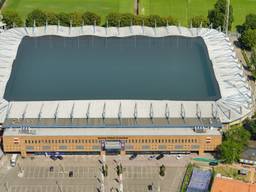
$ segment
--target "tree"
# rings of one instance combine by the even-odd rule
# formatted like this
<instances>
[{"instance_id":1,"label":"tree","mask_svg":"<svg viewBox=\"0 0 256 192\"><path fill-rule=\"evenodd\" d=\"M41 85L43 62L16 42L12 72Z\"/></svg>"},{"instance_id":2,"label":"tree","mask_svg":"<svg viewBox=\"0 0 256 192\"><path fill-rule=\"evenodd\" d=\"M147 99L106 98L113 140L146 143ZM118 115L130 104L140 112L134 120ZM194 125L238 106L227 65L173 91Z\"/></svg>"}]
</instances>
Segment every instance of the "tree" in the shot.
<instances>
[{"instance_id":1,"label":"tree","mask_svg":"<svg viewBox=\"0 0 256 192\"><path fill-rule=\"evenodd\" d=\"M251 61L251 65L255 67L253 68L256 69L256 47L254 47L252 48ZM255 132L256 134L256 129ZM256 128L256 125L255 126ZM256 136L256 135L255 134L255 136Z\"/></svg>"},{"instance_id":2,"label":"tree","mask_svg":"<svg viewBox=\"0 0 256 192\"><path fill-rule=\"evenodd\" d=\"M85 12L82 16L82 18L84 22L85 25L94 25L96 21L96 25L100 25L101 21L101 17L98 15L94 13L90 12Z\"/></svg>"},{"instance_id":3,"label":"tree","mask_svg":"<svg viewBox=\"0 0 256 192\"><path fill-rule=\"evenodd\" d=\"M23 25L23 22L21 18L18 14L17 12L13 11L4 11L3 14L3 19L2 19L5 24L6 24L7 28L13 28L11 27L15 26L19 27Z\"/></svg>"},{"instance_id":4,"label":"tree","mask_svg":"<svg viewBox=\"0 0 256 192\"><path fill-rule=\"evenodd\" d=\"M245 21L243 25L244 29L245 30L252 29L256 29L256 14L249 14L248 16L247 14Z\"/></svg>"},{"instance_id":5,"label":"tree","mask_svg":"<svg viewBox=\"0 0 256 192\"><path fill-rule=\"evenodd\" d=\"M191 18L191 21L190 21L193 27L197 27L197 28L202 26L203 27L207 27L208 25L208 19L206 17L202 16L195 16Z\"/></svg>"},{"instance_id":6,"label":"tree","mask_svg":"<svg viewBox=\"0 0 256 192\"><path fill-rule=\"evenodd\" d=\"M35 25L38 26L44 26L46 23L47 17L46 13L39 9L36 9L34 10L27 15L26 21L26 25L30 27L34 26L34 21L35 23Z\"/></svg>"},{"instance_id":7,"label":"tree","mask_svg":"<svg viewBox=\"0 0 256 192\"><path fill-rule=\"evenodd\" d=\"M48 12L46 13L47 19L48 26L49 25L57 25L58 23L58 15L56 13L52 12Z\"/></svg>"},{"instance_id":8,"label":"tree","mask_svg":"<svg viewBox=\"0 0 256 192\"><path fill-rule=\"evenodd\" d=\"M210 23L214 26L212 27L215 28L221 27L223 29L225 28L226 24L227 5L227 0L217 0L216 5L215 3L214 9L213 9L208 12L208 16L209 22ZM233 9L231 5L229 7L229 18L228 29L230 30L232 26L233 18Z\"/></svg>"},{"instance_id":9,"label":"tree","mask_svg":"<svg viewBox=\"0 0 256 192\"><path fill-rule=\"evenodd\" d=\"M145 20L147 20L145 16L143 16L137 15L139 16L134 16L133 23L133 25L138 25L142 26Z\"/></svg>"},{"instance_id":10,"label":"tree","mask_svg":"<svg viewBox=\"0 0 256 192\"><path fill-rule=\"evenodd\" d=\"M169 16L165 18L166 22L166 25L168 22L168 25L178 25L178 20L175 18L171 16Z\"/></svg>"},{"instance_id":11,"label":"tree","mask_svg":"<svg viewBox=\"0 0 256 192\"><path fill-rule=\"evenodd\" d=\"M121 14L120 17L120 26L122 27L126 26L130 26L132 23L133 25L134 15L129 13L123 13L125 14Z\"/></svg>"},{"instance_id":12,"label":"tree","mask_svg":"<svg viewBox=\"0 0 256 192\"><path fill-rule=\"evenodd\" d=\"M123 168L121 164L119 165L117 165L117 175L120 176L123 172Z\"/></svg>"},{"instance_id":13,"label":"tree","mask_svg":"<svg viewBox=\"0 0 256 192\"><path fill-rule=\"evenodd\" d=\"M71 24L72 22L72 26L81 26L83 22L82 14L78 12L73 12L69 14L69 19Z\"/></svg>"},{"instance_id":14,"label":"tree","mask_svg":"<svg viewBox=\"0 0 256 192\"><path fill-rule=\"evenodd\" d=\"M62 12L58 14L58 19L60 23L60 25L65 26L70 26L70 19L69 14Z\"/></svg>"},{"instance_id":15,"label":"tree","mask_svg":"<svg viewBox=\"0 0 256 192\"><path fill-rule=\"evenodd\" d=\"M252 139L256 140L256 119L253 119L251 120L248 119L244 121L244 125L242 125L246 128L245 129L249 131L251 135L251 139ZM253 54L255 54L255 63L256 61L256 53ZM256 50L254 51L256 52ZM255 64L256 66L256 63Z\"/></svg>"},{"instance_id":16,"label":"tree","mask_svg":"<svg viewBox=\"0 0 256 192\"><path fill-rule=\"evenodd\" d=\"M158 15L150 15L149 17L148 15L147 22L144 24L150 27L156 27L154 26L158 27L167 25L166 24L166 21L161 17Z\"/></svg>"},{"instance_id":17,"label":"tree","mask_svg":"<svg viewBox=\"0 0 256 192\"><path fill-rule=\"evenodd\" d=\"M229 129L224 135L224 140L222 143L220 147L220 154L222 159L227 163L232 163L239 160L241 154L247 145L250 138L250 133L245 129L241 126L242 127L234 127Z\"/></svg>"},{"instance_id":18,"label":"tree","mask_svg":"<svg viewBox=\"0 0 256 192\"><path fill-rule=\"evenodd\" d=\"M249 29L245 31L241 36L240 41L245 48L250 49L251 49L256 46L256 29Z\"/></svg>"},{"instance_id":19,"label":"tree","mask_svg":"<svg viewBox=\"0 0 256 192\"><path fill-rule=\"evenodd\" d=\"M108 25L109 26L118 27L120 22L120 14L118 13L111 13L106 16L106 21Z\"/></svg>"},{"instance_id":20,"label":"tree","mask_svg":"<svg viewBox=\"0 0 256 192\"><path fill-rule=\"evenodd\" d=\"M163 176L161 177L165 176L165 167L166 166L162 165L160 167L160 173L159 171L160 176Z\"/></svg>"}]
</instances>

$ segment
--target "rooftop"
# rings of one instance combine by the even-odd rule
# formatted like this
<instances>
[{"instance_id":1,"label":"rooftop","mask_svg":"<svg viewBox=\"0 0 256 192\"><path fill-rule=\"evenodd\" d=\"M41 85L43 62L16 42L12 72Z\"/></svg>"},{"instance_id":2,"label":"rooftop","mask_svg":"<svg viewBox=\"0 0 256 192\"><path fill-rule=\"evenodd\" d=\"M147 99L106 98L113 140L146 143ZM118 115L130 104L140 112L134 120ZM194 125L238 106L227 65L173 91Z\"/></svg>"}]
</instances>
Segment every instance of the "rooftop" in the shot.
<instances>
[{"instance_id":1,"label":"rooftop","mask_svg":"<svg viewBox=\"0 0 256 192\"><path fill-rule=\"evenodd\" d=\"M215 177L212 187L211 192L255 192L256 190L256 184L245 183L241 181L232 179L223 178L219 177Z\"/></svg>"},{"instance_id":2,"label":"rooftop","mask_svg":"<svg viewBox=\"0 0 256 192\"><path fill-rule=\"evenodd\" d=\"M212 129L210 129L206 132L202 133L196 133L193 129L183 128L174 128L170 129L162 128L138 128L134 129L126 128L72 128L74 129L66 128L57 128L53 129L49 128L33 128L25 129L27 128L22 129L18 128L8 128L10 129L5 129L4 136L15 136L19 135L19 134L24 136L28 135L45 136L97 136L184 136L188 135L189 136L193 135L198 136L207 136L211 135L214 136L220 136L221 134L216 128Z\"/></svg>"},{"instance_id":3,"label":"rooftop","mask_svg":"<svg viewBox=\"0 0 256 192\"><path fill-rule=\"evenodd\" d=\"M123 27L119 28L113 27L106 28L95 26L85 26L72 28L59 26L49 26L33 28L15 28L0 33L0 99L0 123L7 119L31 119L89 118L144 118L163 118L167 116L171 118L199 118L203 117L220 119L223 124L243 118L251 113L252 101L252 95L241 64L236 57L233 46L225 34L213 29L201 28L189 28L173 26L154 28L139 26ZM33 98L36 94L32 89L40 91L40 82L37 86L30 82L17 70L20 82L15 83L22 85L24 80L32 90L24 89L23 94L19 93L12 94L14 101L8 101L4 98L5 92L12 93L12 86L7 85L7 81L11 84L16 67L15 60L22 63L22 58L29 62L27 57L20 57L19 48L23 39L28 39L33 42L32 47L32 62L24 63L36 72L27 74L29 76L38 76L38 79L47 79L47 72L51 73L51 67L42 65L42 70L45 74L33 69L33 63L40 63L44 60L55 63L51 58L55 58L50 52L51 47L44 52L52 57L44 57L41 47L40 39L53 37L59 40L58 44L62 50L65 42L67 53L68 47L78 47L79 38L90 38L99 40L102 49L108 45L108 40L113 41L114 49L124 48L119 45L127 45L129 54L125 61L118 59L119 55L112 58L117 60L111 64L107 62L106 66L102 66L104 59L97 58L103 70L97 70L100 75L92 76L83 68L77 67L82 70L77 74L87 74L89 78L88 82L83 75L75 77L83 81L74 81L68 75L70 65L65 63L70 63L71 54L77 55L77 52L73 51L69 54L61 54L68 61L63 61L65 70L60 70L61 64L57 59L59 70L53 69L54 73L49 75L49 79L53 78L55 74L61 73L61 79L65 82L70 93L61 95L55 95L55 90L63 90L58 81L54 88L54 82L48 83L46 88L53 91L51 98L67 99L65 100L47 100L47 95L42 94L45 100L40 100L40 94L36 101L16 101L14 96L24 100L25 96L29 99L29 92ZM201 75L195 79L196 84L189 80L202 70L207 75L212 75L210 67L197 66L198 72L184 69L191 67L185 57L181 57L181 53L177 53L178 59L174 61L183 61L184 67L175 69L183 70L178 76L171 69L165 66L170 60L173 67L177 65L168 54L160 48L167 45L160 40L174 41L180 39L185 44L178 44L185 50L189 50L191 45L195 47L195 51L191 58L196 58L202 63L212 65L214 75L217 81L221 98L210 100L208 96L214 95L214 89L205 82L198 81L208 79ZM142 45L152 45L152 50L147 46L147 53L157 53L156 58L149 54L150 60L146 59L149 64L150 74L145 74L144 61L139 62L132 57L132 50L128 49L136 41L131 37L142 37ZM111 79L109 74L118 70L122 76L128 75L135 78L129 78L129 84L133 82L134 86L129 86L128 90L124 89L126 84L122 78ZM90 87L90 83L99 85L106 92L98 94L102 99L88 99L90 95L97 95L94 89ZM138 63L134 67L136 72L130 74L119 69L118 63L128 71L133 67L132 63ZM160 60L158 56L163 56L163 62L157 62L161 67L161 71L151 64ZM194 100L188 100L184 97L177 97L180 95L193 96ZM199 41L192 42L196 39L202 39L204 43L199 46L195 46ZM183 76L187 78L187 81L173 82ZM202 86L202 90L194 88L192 84L196 86L198 82ZM40 61L33 58L33 54L39 54ZM74 86L74 82L79 82L80 87ZM188 82L190 86L182 85L182 82ZM111 83L117 89L112 90ZM123 38L126 43L119 43ZM84 58L78 62L82 65ZM168 50L172 50L173 42ZM45 90L44 82L41 90ZM93 93L87 93L85 89L89 90ZM208 54L209 58L201 57ZM80 91L83 96L78 98ZM95 51L95 57L100 57ZM72 96L72 90L77 93ZM203 100L206 95L209 100ZM70 79L70 83L63 78ZM123 51L118 50L121 56ZM147 78L154 79L148 82ZM118 85L119 80L123 86ZM121 89L124 94L117 91ZM206 85L212 90L207 90ZM145 75L146 79L140 78ZM141 56L134 54L137 58ZM191 91L192 86L195 92ZM206 48L207 53L203 53ZM154 91L159 89L159 93ZM182 94L185 89L186 94ZM144 100L138 99L140 96ZM20 67L24 66L19 63Z\"/></svg>"}]
</instances>

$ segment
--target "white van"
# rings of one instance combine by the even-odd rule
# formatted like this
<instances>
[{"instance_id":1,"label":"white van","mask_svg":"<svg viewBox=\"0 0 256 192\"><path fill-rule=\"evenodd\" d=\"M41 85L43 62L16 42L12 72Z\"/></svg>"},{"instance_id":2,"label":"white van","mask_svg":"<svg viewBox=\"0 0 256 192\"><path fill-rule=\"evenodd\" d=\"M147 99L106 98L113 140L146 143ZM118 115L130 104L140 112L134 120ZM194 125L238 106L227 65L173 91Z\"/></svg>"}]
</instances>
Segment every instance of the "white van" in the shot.
<instances>
[{"instance_id":1,"label":"white van","mask_svg":"<svg viewBox=\"0 0 256 192\"><path fill-rule=\"evenodd\" d=\"M10 163L12 167L15 167L16 166L16 162L17 160L18 154L13 154L11 157Z\"/></svg>"}]
</instances>

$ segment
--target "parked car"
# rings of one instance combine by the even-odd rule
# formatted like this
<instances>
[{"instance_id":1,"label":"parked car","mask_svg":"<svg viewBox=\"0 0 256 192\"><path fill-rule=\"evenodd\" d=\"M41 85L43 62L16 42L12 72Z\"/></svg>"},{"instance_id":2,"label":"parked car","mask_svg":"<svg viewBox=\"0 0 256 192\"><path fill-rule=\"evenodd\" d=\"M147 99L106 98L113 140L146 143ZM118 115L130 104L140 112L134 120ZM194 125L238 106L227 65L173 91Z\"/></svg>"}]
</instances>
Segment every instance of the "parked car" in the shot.
<instances>
[{"instance_id":1,"label":"parked car","mask_svg":"<svg viewBox=\"0 0 256 192\"><path fill-rule=\"evenodd\" d=\"M218 164L218 162L216 161L210 161L209 164L211 166L217 166Z\"/></svg>"},{"instance_id":2,"label":"parked car","mask_svg":"<svg viewBox=\"0 0 256 192\"><path fill-rule=\"evenodd\" d=\"M53 155L51 155L50 158L55 161L56 159L57 161L57 157Z\"/></svg>"},{"instance_id":3,"label":"parked car","mask_svg":"<svg viewBox=\"0 0 256 192\"><path fill-rule=\"evenodd\" d=\"M157 156L156 159L159 160L163 158L164 156L164 154L161 154Z\"/></svg>"},{"instance_id":4,"label":"parked car","mask_svg":"<svg viewBox=\"0 0 256 192\"><path fill-rule=\"evenodd\" d=\"M53 172L54 168L53 166L50 166L50 170L49 168L50 172Z\"/></svg>"},{"instance_id":5,"label":"parked car","mask_svg":"<svg viewBox=\"0 0 256 192\"><path fill-rule=\"evenodd\" d=\"M176 159L179 160L183 158L183 156L179 154L179 155L176 156Z\"/></svg>"},{"instance_id":6,"label":"parked car","mask_svg":"<svg viewBox=\"0 0 256 192\"><path fill-rule=\"evenodd\" d=\"M152 155L148 157L148 160L152 160L156 158L154 157L156 156Z\"/></svg>"},{"instance_id":7,"label":"parked car","mask_svg":"<svg viewBox=\"0 0 256 192\"><path fill-rule=\"evenodd\" d=\"M137 156L137 154L132 154L129 158L129 160L132 160L136 158Z\"/></svg>"},{"instance_id":8,"label":"parked car","mask_svg":"<svg viewBox=\"0 0 256 192\"><path fill-rule=\"evenodd\" d=\"M56 157L60 160L63 160L63 157L59 155Z\"/></svg>"},{"instance_id":9,"label":"parked car","mask_svg":"<svg viewBox=\"0 0 256 192\"><path fill-rule=\"evenodd\" d=\"M73 177L73 171L69 171L69 177Z\"/></svg>"}]
</instances>

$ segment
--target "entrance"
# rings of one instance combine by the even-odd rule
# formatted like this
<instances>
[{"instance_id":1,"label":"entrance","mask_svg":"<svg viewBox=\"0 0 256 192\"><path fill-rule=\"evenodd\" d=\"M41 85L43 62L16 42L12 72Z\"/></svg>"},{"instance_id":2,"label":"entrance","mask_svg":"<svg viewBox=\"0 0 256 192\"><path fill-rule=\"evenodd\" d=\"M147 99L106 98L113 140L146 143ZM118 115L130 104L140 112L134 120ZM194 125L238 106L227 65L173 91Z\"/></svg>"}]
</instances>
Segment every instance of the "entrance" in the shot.
<instances>
[{"instance_id":1,"label":"entrance","mask_svg":"<svg viewBox=\"0 0 256 192\"><path fill-rule=\"evenodd\" d=\"M119 155L121 151L122 147L122 145L120 141L105 141L104 143L104 147L102 148L106 151L106 155Z\"/></svg>"}]
</instances>

